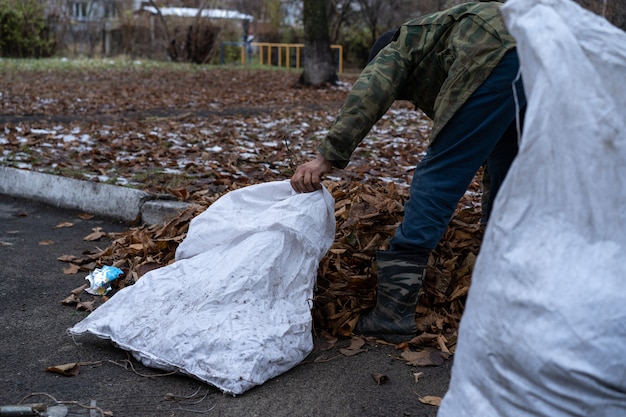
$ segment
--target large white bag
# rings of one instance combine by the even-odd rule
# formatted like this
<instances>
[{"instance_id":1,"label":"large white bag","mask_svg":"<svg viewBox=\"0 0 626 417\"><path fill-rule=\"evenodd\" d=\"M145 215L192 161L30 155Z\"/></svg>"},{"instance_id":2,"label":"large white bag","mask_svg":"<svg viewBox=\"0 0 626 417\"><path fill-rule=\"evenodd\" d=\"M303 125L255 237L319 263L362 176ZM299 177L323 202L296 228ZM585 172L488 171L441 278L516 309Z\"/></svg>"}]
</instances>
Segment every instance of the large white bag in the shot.
<instances>
[{"instance_id":1,"label":"large white bag","mask_svg":"<svg viewBox=\"0 0 626 417\"><path fill-rule=\"evenodd\" d=\"M510 31L517 40L528 105L520 151L498 196L477 263L461 327L450 386L439 411L438 417L505 417L626 416L626 33L568 0L509 0L502 9Z\"/></svg>"},{"instance_id":2,"label":"large white bag","mask_svg":"<svg viewBox=\"0 0 626 417\"><path fill-rule=\"evenodd\" d=\"M296 194L287 180L251 186L228 193L191 221L187 236L177 249L175 262L168 266L149 272L135 284L122 290L68 331L73 335L89 333L111 340L120 347L130 351L147 366L168 370L175 369L209 383L228 393L239 394L288 370L304 359L313 349L311 306L318 265L334 240L335 224L333 199L326 189L306 194Z\"/></svg>"}]
</instances>

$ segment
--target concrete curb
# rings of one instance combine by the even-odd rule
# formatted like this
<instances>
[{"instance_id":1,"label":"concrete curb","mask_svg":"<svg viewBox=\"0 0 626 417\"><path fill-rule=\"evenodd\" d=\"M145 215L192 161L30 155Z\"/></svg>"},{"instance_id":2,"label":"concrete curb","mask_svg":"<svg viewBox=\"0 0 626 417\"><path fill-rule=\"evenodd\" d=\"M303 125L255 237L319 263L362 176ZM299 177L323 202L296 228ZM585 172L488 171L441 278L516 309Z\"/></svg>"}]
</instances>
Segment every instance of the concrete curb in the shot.
<instances>
[{"instance_id":1,"label":"concrete curb","mask_svg":"<svg viewBox=\"0 0 626 417\"><path fill-rule=\"evenodd\" d=\"M135 189L107 184L80 180L14 168L0 166L0 194L33 200L41 202L62 208L82 210L89 213L131 222L139 221L150 225L163 223L175 217L191 205L183 202L168 200L159 200L156 195Z\"/></svg>"}]
</instances>

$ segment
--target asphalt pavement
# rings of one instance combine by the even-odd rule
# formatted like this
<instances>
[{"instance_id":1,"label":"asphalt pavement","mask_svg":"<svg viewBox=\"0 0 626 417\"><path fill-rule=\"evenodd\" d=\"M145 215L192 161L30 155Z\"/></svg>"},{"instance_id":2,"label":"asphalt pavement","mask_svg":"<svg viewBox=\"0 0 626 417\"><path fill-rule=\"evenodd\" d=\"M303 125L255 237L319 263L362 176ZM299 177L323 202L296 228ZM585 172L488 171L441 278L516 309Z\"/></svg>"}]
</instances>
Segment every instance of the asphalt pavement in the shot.
<instances>
[{"instance_id":1,"label":"asphalt pavement","mask_svg":"<svg viewBox=\"0 0 626 417\"><path fill-rule=\"evenodd\" d=\"M351 341L343 340L332 350L316 350L302 363L289 371L239 396L225 395L215 388L190 377L145 368L125 351L95 337L82 337L76 342L65 331L84 317L86 313L60 303L71 291L84 283L84 274L64 274L65 263L57 259L64 255L80 255L85 251L107 247L108 241L86 241L82 239L98 227L107 232L125 231L132 220L153 223L163 221L183 208L180 204L120 187L106 186L7 168L0 169L0 416L30 414L8 414L10 405L44 403L50 415L79 415L98 416L100 410L124 417L158 416L306 416L353 417L436 416L437 407L420 403L419 397L444 395L450 377L451 359L440 366L419 368L407 365L392 346L366 345L362 353L347 357L338 351ZM46 371L49 367L79 363L78 375L68 376ZM93 218L78 215L85 212L95 214Z\"/></svg>"}]
</instances>

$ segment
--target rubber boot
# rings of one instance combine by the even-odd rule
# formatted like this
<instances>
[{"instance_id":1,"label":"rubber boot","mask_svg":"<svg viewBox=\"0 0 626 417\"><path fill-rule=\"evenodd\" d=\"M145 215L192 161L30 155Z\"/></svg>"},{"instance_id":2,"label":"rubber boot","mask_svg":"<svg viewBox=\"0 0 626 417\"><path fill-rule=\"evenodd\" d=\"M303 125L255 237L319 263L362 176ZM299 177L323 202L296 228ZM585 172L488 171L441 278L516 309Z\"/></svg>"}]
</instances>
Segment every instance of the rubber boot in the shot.
<instances>
[{"instance_id":1,"label":"rubber boot","mask_svg":"<svg viewBox=\"0 0 626 417\"><path fill-rule=\"evenodd\" d=\"M378 273L377 303L372 310L360 318L355 327L354 333L366 336L378 337L392 343L400 343L409 340L415 336L417 332L415 317L418 297L426 271L427 257L417 257L413 254L388 251L380 251L375 254Z\"/></svg>"}]
</instances>

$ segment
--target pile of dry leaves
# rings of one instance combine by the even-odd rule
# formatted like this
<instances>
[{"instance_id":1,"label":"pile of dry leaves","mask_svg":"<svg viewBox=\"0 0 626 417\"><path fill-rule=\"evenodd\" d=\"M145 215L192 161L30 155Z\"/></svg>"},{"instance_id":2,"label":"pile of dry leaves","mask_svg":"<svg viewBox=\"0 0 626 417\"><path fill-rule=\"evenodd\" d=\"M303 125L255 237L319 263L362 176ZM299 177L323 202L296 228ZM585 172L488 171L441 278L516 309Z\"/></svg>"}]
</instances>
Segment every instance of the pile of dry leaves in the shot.
<instances>
[{"instance_id":1,"label":"pile of dry leaves","mask_svg":"<svg viewBox=\"0 0 626 417\"><path fill-rule=\"evenodd\" d=\"M131 285L149 270L172 262L178 244L184 239L191 219L225 193L245 185L289 178L295 165L315 155L316 138L325 135L356 76L342 74L343 84L333 89L293 89L298 74L290 72L200 67L152 67L133 62L132 67L91 70L44 71L34 70L3 73L1 121L6 125L0 136L0 164L137 188L154 193L167 194L198 205L165 225L132 227L119 235L96 229L86 240L110 239L110 246L90 254L62 256L68 274L85 274L103 265L118 266L126 273L114 283L117 288ZM375 250L384 249L401 219L412 170L425 151L432 122L405 102L396 102L352 156L351 165L324 183L336 200L336 238L333 246L320 264L313 313L317 333L331 341L349 335L359 315L374 304L377 274L371 263ZM432 253L418 311L418 327L422 332L412 343L432 346L443 352L454 349L455 334L469 287L471 272L481 241L479 175L460 204L440 245ZM78 287L63 303L90 310L104 298L92 299Z\"/></svg>"},{"instance_id":2,"label":"pile of dry leaves","mask_svg":"<svg viewBox=\"0 0 626 417\"><path fill-rule=\"evenodd\" d=\"M384 249L403 215L403 204L408 194L408 188L380 182L361 183L344 181L329 181L324 183L335 199L336 240L320 264L313 308L313 314L316 331L330 341L343 336L349 336L360 315L374 305L376 293L376 270L371 266L375 250ZM417 324L421 334L409 343L424 346L433 345L447 354L454 349L457 327L463 311L464 300L469 288L471 273L481 241L480 213L468 194L462 201L441 243L432 254L429 262L426 280L417 311ZM132 284L149 271L173 262L176 248L186 235L191 219L204 210L206 206L190 208L166 224L134 227L123 233L109 234L97 229L87 240L107 235L113 241L106 249L79 257L64 257L59 259L70 263L71 271L83 270L87 272L104 265L115 265L125 272L124 278L114 281L114 288L118 289ZM95 308L93 300L85 302L81 286L62 302L83 309ZM478 180L471 187L478 188Z\"/></svg>"}]
</instances>

